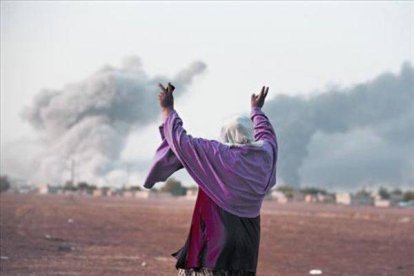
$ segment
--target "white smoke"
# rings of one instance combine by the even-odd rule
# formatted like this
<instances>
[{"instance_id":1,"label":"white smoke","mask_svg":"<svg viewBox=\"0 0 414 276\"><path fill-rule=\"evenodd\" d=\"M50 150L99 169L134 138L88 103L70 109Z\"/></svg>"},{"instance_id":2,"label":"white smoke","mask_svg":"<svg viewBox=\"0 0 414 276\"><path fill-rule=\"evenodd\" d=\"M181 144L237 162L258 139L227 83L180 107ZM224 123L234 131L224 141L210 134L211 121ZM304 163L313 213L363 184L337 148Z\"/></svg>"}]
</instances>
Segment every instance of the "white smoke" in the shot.
<instances>
[{"instance_id":1,"label":"white smoke","mask_svg":"<svg viewBox=\"0 0 414 276\"><path fill-rule=\"evenodd\" d=\"M147 75L142 66L140 59L136 57L130 57L125 60L120 68L106 66L89 77L82 81L70 84L59 90L44 90L37 94L31 107L27 107L22 114L23 118L39 131L46 145L46 150L36 157L36 168L32 180L36 182L62 183L67 180L71 167L72 160L76 161L76 174L77 178L100 185L107 184L107 176L111 176L119 167L119 159L129 134L133 130L139 130L157 119L159 108L157 101L158 89L157 85L159 81L164 83L171 81L176 87L175 96L182 95L195 76L202 73L207 66L202 62L195 62L185 69L179 72L172 79L161 76L151 77Z\"/></svg>"}]
</instances>

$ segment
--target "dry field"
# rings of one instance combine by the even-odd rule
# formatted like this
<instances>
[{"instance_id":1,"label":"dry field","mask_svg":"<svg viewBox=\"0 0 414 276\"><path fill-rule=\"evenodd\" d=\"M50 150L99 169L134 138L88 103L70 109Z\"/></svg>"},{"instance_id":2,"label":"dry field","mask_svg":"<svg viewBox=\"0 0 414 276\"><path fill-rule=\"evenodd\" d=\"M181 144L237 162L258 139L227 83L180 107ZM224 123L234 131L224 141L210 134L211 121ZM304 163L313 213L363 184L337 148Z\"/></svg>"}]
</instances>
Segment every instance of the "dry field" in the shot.
<instances>
[{"instance_id":1,"label":"dry field","mask_svg":"<svg viewBox=\"0 0 414 276\"><path fill-rule=\"evenodd\" d=\"M178 249L184 244L190 225L194 201L179 199L170 199L158 200L152 199L72 197L67 196L2 194L0 198L1 208L1 275L176 275L175 260L170 254ZM336 205L299 203L281 204L265 200L261 215L261 238L258 271L257 275L309 275L309 270L318 269L325 275L414 275L414 209L336 206Z\"/></svg>"}]
</instances>

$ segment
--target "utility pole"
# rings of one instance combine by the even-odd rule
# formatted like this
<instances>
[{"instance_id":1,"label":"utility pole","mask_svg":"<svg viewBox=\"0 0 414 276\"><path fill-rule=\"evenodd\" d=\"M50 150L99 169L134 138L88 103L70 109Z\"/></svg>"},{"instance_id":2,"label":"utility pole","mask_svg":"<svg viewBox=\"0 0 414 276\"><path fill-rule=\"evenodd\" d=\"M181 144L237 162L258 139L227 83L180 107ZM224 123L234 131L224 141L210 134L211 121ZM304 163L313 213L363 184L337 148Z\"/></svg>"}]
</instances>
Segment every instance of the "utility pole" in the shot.
<instances>
[{"instance_id":1,"label":"utility pole","mask_svg":"<svg viewBox=\"0 0 414 276\"><path fill-rule=\"evenodd\" d=\"M127 172L126 183L126 187L129 188L130 188L129 185L130 168L130 164L128 163L127 162L126 174Z\"/></svg>"},{"instance_id":2,"label":"utility pole","mask_svg":"<svg viewBox=\"0 0 414 276\"><path fill-rule=\"evenodd\" d=\"M71 179L72 185L75 185L75 161L73 158L71 161Z\"/></svg>"}]
</instances>

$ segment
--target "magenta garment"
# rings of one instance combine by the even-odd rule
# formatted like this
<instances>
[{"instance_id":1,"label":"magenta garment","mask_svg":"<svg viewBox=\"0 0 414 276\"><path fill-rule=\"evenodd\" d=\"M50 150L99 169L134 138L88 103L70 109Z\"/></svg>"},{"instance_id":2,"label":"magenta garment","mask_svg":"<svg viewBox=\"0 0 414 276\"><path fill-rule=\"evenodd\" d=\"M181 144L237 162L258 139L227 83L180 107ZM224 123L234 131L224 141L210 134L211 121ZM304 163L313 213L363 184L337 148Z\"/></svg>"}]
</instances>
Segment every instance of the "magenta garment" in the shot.
<instances>
[{"instance_id":1,"label":"magenta garment","mask_svg":"<svg viewBox=\"0 0 414 276\"><path fill-rule=\"evenodd\" d=\"M270 121L260 108L256 107L251 109L251 118L253 122L255 140L261 142L257 144L230 145L214 140L193 137L187 134L183 127L183 123L176 110L172 110L165 119L164 123L159 127L162 142L157 150L146 179L143 186L150 189L157 182L165 180L176 171L184 167L193 179L216 204L225 210L239 217L257 217L260 213L260 209L266 192L276 184L276 167L278 147L276 135Z\"/></svg>"},{"instance_id":2,"label":"magenta garment","mask_svg":"<svg viewBox=\"0 0 414 276\"><path fill-rule=\"evenodd\" d=\"M192 218L190 231L183 247L170 255L177 259L176 268L188 269L192 268L197 271L203 268L207 268L217 271L226 271L233 273L228 275L250 276L255 275L258 260L260 237L260 216L253 218L241 218L230 213L221 208L216 204L204 193L202 188L199 188Z\"/></svg>"}]
</instances>

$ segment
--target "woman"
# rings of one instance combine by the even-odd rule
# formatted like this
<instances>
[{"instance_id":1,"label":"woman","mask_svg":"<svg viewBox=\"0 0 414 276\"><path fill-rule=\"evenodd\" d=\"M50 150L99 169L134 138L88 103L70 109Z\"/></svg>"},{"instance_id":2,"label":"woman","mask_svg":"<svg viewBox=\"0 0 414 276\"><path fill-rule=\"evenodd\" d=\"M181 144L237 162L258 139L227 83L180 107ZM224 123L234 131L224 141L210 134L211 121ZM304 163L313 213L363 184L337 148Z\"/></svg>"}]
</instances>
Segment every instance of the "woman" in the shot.
<instances>
[{"instance_id":1,"label":"woman","mask_svg":"<svg viewBox=\"0 0 414 276\"><path fill-rule=\"evenodd\" d=\"M164 123L159 127L162 142L157 151L143 187L150 188L158 181L165 181L172 173L184 167L199 187L189 235L184 246L172 255L177 259L176 267L180 275L256 275L260 237L260 209L265 195L276 183L276 165L278 149L276 135L272 126L266 115L261 110L268 92L268 88L263 87L259 95L251 95L251 122L242 117L233 118L222 127L221 142L200 138L195 138L187 134L180 117L174 109L173 86L170 82L167 88L160 84L159 102L162 109Z\"/></svg>"}]
</instances>

